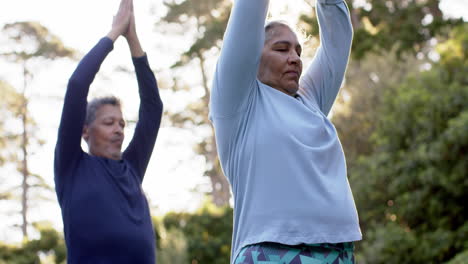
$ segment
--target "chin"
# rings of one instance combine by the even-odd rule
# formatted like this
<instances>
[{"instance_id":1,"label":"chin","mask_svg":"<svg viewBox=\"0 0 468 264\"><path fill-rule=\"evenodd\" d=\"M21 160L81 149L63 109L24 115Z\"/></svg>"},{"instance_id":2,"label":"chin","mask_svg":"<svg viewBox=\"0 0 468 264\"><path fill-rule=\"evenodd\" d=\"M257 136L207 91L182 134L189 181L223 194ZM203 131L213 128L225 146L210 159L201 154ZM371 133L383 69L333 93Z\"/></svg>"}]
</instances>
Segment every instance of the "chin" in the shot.
<instances>
[{"instance_id":1,"label":"chin","mask_svg":"<svg viewBox=\"0 0 468 264\"><path fill-rule=\"evenodd\" d=\"M121 160L122 158L122 153L120 152L118 153L113 155L113 159L117 160Z\"/></svg>"},{"instance_id":2,"label":"chin","mask_svg":"<svg viewBox=\"0 0 468 264\"><path fill-rule=\"evenodd\" d=\"M299 90L298 87L299 89L298 85L294 85L294 86L287 87L285 90L291 95L293 95L297 94L298 90Z\"/></svg>"},{"instance_id":3,"label":"chin","mask_svg":"<svg viewBox=\"0 0 468 264\"><path fill-rule=\"evenodd\" d=\"M120 160L122 156L122 154L119 150L119 152L108 153L107 156L107 158L115 160Z\"/></svg>"}]
</instances>

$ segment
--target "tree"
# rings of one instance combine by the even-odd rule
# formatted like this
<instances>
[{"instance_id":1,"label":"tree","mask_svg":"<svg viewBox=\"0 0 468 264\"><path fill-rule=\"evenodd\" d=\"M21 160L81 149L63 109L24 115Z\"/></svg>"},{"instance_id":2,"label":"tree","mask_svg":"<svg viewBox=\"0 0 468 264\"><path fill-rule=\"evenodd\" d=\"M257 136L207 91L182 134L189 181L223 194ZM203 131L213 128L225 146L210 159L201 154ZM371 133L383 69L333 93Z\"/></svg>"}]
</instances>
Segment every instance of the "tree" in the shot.
<instances>
[{"instance_id":1,"label":"tree","mask_svg":"<svg viewBox=\"0 0 468 264\"><path fill-rule=\"evenodd\" d=\"M367 53L375 53L384 54L389 50L395 50L397 57L407 52L414 54L428 51L428 44L436 35L443 35L446 37L451 27L463 23L461 19L457 20L444 18L443 14L439 7L439 0L389 0L385 1L377 0L368 0L364 1L349 1L352 22L354 29L354 33L352 56L356 59L362 59ZM301 20L305 23L308 34L318 35L318 28L316 16L302 15Z\"/></svg>"},{"instance_id":2,"label":"tree","mask_svg":"<svg viewBox=\"0 0 468 264\"><path fill-rule=\"evenodd\" d=\"M187 240L183 232L180 228L172 228L168 229L163 225L164 218L153 218L153 224L157 238L157 263L189 263L188 260ZM160 236L157 234L161 234Z\"/></svg>"},{"instance_id":3,"label":"tree","mask_svg":"<svg viewBox=\"0 0 468 264\"><path fill-rule=\"evenodd\" d=\"M208 108L210 96L209 81L209 76L207 70L205 54L209 53L211 49L219 49L219 44L223 36L226 25L229 17L230 5L229 1L219 0L198 0L194 1L186 0L181 2L177 1L165 2L168 12L163 20L169 23L176 23L184 26L184 30L190 26L194 26L196 32L194 42L187 51L183 53L179 60L173 66L174 68L187 66L195 60L198 64L202 78L203 96L196 101L190 104L185 111L176 113L169 113L172 125L185 128L194 129L202 127L206 128L209 132L207 137L202 141L198 143L195 149L197 154L205 156L206 166L205 175L209 177L211 182L213 202L220 207L229 204L230 192L229 184L223 174L221 168L218 158L214 134L214 130L208 118ZM173 88L175 90L180 89L179 85L176 81Z\"/></svg>"},{"instance_id":4,"label":"tree","mask_svg":"<svg viewBox=\"0 0 468 264\"><path fill-rule=\"evenodd\" d=\"M21 246L16 246L0 243L0 264L25 264L40 263L41 257L39 256L43 256L54 263L58 264L62 264L66 262L66 249L64 240L61 234L54 229L47 223L38 223L33 226L40 232L40 238L33 240L24 242Z\"/></svg>"},{"instance_id":5,"label":"tree","mask_svg":"<svg viewBox=\"0 0 468 264\"><path fill-rule=\"evenodd\" d=\"M451 33L451 38L438 46L440 61L432 64L432 69L408 77L406 81L386 91L380 107L375 110L381 118L371 136L372 141L375 145L372 152L360 158L357 165L350 171L351 182L362 182L354 186L355 199L360 209L360 216L366 235L360 255L368 263L442 263L450 260L460 253L468 249L468 244L464 238L468 236L468 215L465 209L468 184L466 174L468 168L468 104L467 76L463 73L468 71L468 37L465 32L468 28L468 23L455 28Z\"/></svg>"},{"instance_id":6,"label":"tree","mask_svg":"<svg viewBox=\"0 0 468 264\"><path fill-rule=\"evenodd\" d=\"M369 54L360 61L353 60L349 63L346 75L346 81L334 106L332 118L339 135L346 157L348 169L351 169L358 160L360 156L368 155L374 151L374 145L369 139L376 128L380 118L379 113L375 111L382 103L385 91L396 86L404 80L408 74L415 73L419 73L421 65L428 61L424 60L419 60L411 56L407 56L403 60L399 60L394 51L389 51L388 54L381 55L375 54Z\"/></svg>"},{"instance_id":7,"label":"tree","mask_svg":"<svg viewBox=\"0 0 468 264\"><path fill-rule=\"evenodd\" d=\"M187 252L190 263L203 263L224 264L230 258L233 210L229 206L221 207L217 207L210 203L206 203L197 213L169 213L165 215L163 221L165 229L174 232L176 229L182 231L187 243Z\"/></svg>"},{"instance_id":8,"label":"tree","mask_svg":"<svg viewBox=\"0 0 468 264\"><path fill-rule=\"evenodd\" d=\"M467 258L468 258L468 250L466 250L461 253L457 254L453 259L446 263L447 264L461 264L465 263Z\"/></svg>"},{"instance_id":9,"label":"tree","mask_svg":"<svg viewBox=\"0 0 468 264\"><path fill-rule=\"evenodd\" d=\"M9 121L20 118L17 110L20 104L23 100L21 95L10 85L4 81L0 80L0 100L2 103L0 106L0 133L3 137L0 137L0 166L2 166L6 163L14 161L16 157L14 149L18 148L15 143L18 141L19 135L11 131L9 127ZM0 192L0 200L8 200L13 198L13 191L2 188ZM6 179L2 177L0 180L0 184L3 184Z\"/></svg>"},{"instance_id":10,"label":"tree","mask_svg":"<svg viewBox=\"0 0 468 264\"><path fill-rule=\"evenodd\" d=\"M9 46L9 51L0 54L11 61L22 65L23 73L23 85L21 95L21 102L18 106L18 116L21 121L22 127L20 142L20 147L22 156L18 163L18 169L21 173L23 178L21 187L22 191L21 201L22 207L21 211L22 217L22 223L21 227L24 237L28 236L27 228L28 226L28 219L27 215L29 207L28 202L28 194L31 187L39 187L51 189L40 176L31 172L28 167L29 149L33 144L43 144L42 140L39 140L35 134L36 128L28 110L29 99L28 94L28 87L29 83L33 77L33 72L30 68L30 62L37 60L52 60L65 57L72 57L74 53L72 49L65 47L58 37L50 33L48 29L37 22L15 22L17 23L7 24L2 29L4 35L10 40ZM36 180L34 184L30 181Z\"/></svg>"}]
</instances>

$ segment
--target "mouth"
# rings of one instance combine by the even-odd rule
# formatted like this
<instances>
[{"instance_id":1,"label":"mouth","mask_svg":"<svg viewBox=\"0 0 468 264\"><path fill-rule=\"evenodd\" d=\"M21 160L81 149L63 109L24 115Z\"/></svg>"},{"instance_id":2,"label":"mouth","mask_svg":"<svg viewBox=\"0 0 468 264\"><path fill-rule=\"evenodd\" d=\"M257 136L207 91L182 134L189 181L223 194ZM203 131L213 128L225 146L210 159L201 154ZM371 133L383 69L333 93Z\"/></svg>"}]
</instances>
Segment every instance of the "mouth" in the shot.
<instances>
[{"instance_id":1,"label":"mouth","mask_svg":"<svg viewBox=\"0 0 468 264\"><path fill-rule=\"evenodd\" d=\"M288 76L299 77L299 75L298 71L297 71L291 70L293 71L288 71L284 74Z\"/></svg>"},{"instance_id":2,"label":"mouth","mask_svg":"<svg viewBox=\"0 0 468 264\"><path fill-rule=\"evenodd\" d=\"M116 139L112 139L111 142L111 143L121 145L123 142L123 138L114 138Z\"/></svg>"},{"instance_id":3,"label":"mouth","mask_svg":"<svg viewBox=\"0 0 468 264\"><path fill-rule=\"evenodd\" d=\"M284 77L286 77L286 80L293 81L295 83L299 83L299 72L295 71L288 71L284 73Z\"/></svg>"}]
</instances>

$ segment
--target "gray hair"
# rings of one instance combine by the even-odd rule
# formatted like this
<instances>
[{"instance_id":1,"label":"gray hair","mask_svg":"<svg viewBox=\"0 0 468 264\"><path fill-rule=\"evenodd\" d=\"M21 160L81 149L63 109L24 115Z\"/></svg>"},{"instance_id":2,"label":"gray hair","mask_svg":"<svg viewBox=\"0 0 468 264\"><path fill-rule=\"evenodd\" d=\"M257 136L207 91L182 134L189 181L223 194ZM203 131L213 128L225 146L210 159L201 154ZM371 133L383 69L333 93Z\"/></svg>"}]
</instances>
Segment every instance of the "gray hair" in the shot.
<instances>
[{"instance_id":1,"label":"gray hair","mask_svg":"<svg viewBox=\"0 0 468 264\"><path fill-rule=\"evenodd\" d=\"M274 32L273 33L273 29L278 28L276 27L282 26L288 28L293 32L294 32L287 22L282 20L276 20L268 22L265 26L265 43L267 43L271 38Z\"/></svg>"},{"instance_id":2,"label":"gray hair","mask_svg":"<svg viewBox=\"0 0 468 264\"><path fill-rule=\"evenodd\" d=\"M96 113L99 108L104 105L111 105L119 107L121 107L121 100L114 96L105 96L107 97L102 97L93 99L92 101L87 104L86 117L85 121L85 125L88 125L92 123L96 118Z\"/></svg>"},{"instance_id":3,"label":"gray hair","mask_svg":"<svg viewBox=\"0 0 468 264\"><path fill-rule=\"evenodd\" d=\"M307 35L303 29L298 27L299 26L291 26L287 21L283 20L273 20L268 22L267 22L264 28L265 30L265 40L264 42L266 43L271 39L274 34L274 29L281 26L287 28L297 36L300 42L303 42L307 40Z\"/></svg>"}]
</instances>

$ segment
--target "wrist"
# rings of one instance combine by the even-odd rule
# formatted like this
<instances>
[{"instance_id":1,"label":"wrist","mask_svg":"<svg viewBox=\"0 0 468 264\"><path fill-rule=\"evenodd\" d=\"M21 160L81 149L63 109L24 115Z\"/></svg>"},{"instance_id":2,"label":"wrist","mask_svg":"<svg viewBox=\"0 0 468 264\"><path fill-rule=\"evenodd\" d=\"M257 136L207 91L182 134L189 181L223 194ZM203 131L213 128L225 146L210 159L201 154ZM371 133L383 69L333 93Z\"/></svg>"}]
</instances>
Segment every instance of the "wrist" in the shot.
<instances>
[{"instance_id":1,"label":"wrist","mask_svg":"<svg viewBox=\"0 0 468 264\"><path fill-rule=\"evenodd\" d=\"M119 33L114 30L111 30L106 36L114 42L115 42L120 35Z\"/></svg>"},{"instance_id":2,"label":"wrist","mask_svg":"<svg viewBox=\"0 0 468 264\"><path fill-rule=\"evenodd\" d=\"M130 46L130 44L138 42L138 37L134 34L128 34L124 35L124 36L128 43Z\"/></svg>"},{"instance_id":3,"label":"wrist","mask_svg":"<svg viewBox=\"0 0 468 264\"><path fill-rule=\"evenodd\" d=\"M145 54L143 50L139 41L138 37L135 35L135 36L126 38L128 43L131 54L132 57L136 58L144 56Z\"/></svg>"}]
</instances>

